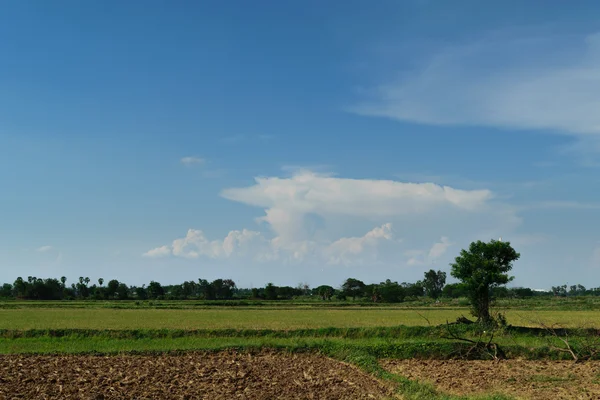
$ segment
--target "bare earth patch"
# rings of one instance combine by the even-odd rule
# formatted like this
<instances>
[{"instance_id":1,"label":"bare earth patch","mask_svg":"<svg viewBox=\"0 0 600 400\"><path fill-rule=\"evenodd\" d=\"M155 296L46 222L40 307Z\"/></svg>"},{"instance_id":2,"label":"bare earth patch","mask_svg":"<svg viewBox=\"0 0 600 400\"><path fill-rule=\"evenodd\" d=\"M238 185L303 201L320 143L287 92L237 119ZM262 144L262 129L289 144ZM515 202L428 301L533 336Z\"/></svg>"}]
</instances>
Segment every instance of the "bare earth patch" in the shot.
<instances>
[{"instance_id":1,"label":"bare earth patch","mask_svg":"<svg viewBox=\"0 0 600 400\"><path fill-rule=\"evenodd\" d=\"M502 393L524 399L600 399L600 362L595 361L577 364L569 361L547 361L505 360L498 362L489 361L433 360L385 360L380 363L387 370L414 380L431 383L445 393L464 394Z\"/></svg>"},{"instance_id":2,"label":"bare earth patch","mask_svg":"<svg viewBox=\"0 0 600 400\"><path fill-rule=\"evenodd\" d=\"M289 354L270 352L250 353L230 351L215 353L189 353L182 355L162 355L158 356L140 355L97 356L83 355L48 356L0 355L0 399L70 399L239 399L380 399L391 395L391 389L374 378L354 367L316 354Z\"/></svg>"}]
</instances>

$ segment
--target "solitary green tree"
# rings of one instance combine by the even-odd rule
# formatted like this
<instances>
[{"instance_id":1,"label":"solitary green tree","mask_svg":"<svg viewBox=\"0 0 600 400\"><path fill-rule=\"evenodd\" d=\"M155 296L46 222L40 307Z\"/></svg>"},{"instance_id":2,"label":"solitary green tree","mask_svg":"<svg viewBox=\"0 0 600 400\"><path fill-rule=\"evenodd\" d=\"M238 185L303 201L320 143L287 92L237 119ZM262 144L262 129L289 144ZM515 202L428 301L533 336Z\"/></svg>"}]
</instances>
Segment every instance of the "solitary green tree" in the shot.
<instances>
[{"instance_id":1,"label":"solitary green tree","mask_svg":"<svg viewBox=\"0 0 600 400\"><path fill-rule=\"evenodd\" d=\"M509 242L492 240L488 243L480 241L471 243L468 251L463 249L460 254L451 265L451 275L464 283L471 303L473 316L477 317L479 322L488 323L492 319L489 312L490 302L490 292L492 288L508 283L515 278L507 274L512 268L513 262L519 259L520 255L511 246Z\"/></svg>"},{"instance_id":2,"label":"solitary green tree","mask_svg":"<svg viewBox=\"0 0 600 400\"><path fill-rule=\"evenodd\" d=\"M424 273L423 285L425 289L426 294L433 299L436 299L441 296L446 280L446 273L442 271L437 271L437 272L432 269L428 270L430 271Z\"/></svg>"}]
</instances>

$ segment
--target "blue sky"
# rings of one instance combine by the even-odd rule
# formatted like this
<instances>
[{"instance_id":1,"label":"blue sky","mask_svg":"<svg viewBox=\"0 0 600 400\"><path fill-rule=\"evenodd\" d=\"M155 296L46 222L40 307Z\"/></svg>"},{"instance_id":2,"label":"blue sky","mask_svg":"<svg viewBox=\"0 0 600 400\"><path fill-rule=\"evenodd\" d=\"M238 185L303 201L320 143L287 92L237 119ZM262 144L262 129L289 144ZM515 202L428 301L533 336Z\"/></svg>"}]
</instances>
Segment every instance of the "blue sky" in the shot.
<instances>
[{"instance_id":1,"label":"blue sky","mask_svg":"<svg viewBox=\"0 0 600 400\"><path fill-rule=\"evenodd\" d=\"M383 280L416 281L430 268L449 271L449 262L473 240L499 238L510 241L523 257L514 265L515 285L543 288L565 283L600 286L600 200L600 4L591 0L566 5L561 1L406 1L201 2L133 1L7 1L0 6L0 136L0 281L12 282L19 275L116 278L134 284L231 277L241 286L261 286L270 281L280 284L339 284L350 275L371 283Z\"/></svg>"}]
</instances>

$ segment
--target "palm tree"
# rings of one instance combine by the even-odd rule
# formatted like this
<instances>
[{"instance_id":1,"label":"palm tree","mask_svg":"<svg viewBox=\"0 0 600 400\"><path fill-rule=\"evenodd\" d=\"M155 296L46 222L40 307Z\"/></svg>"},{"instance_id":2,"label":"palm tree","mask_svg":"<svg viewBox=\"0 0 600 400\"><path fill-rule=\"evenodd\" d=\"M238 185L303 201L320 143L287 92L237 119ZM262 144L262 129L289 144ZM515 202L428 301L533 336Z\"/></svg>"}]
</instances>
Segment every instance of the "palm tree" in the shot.
<instances>
[{"instance_id":1,"label":"palm tree","mask_svg":"<svg viewBox=\"0 0 600 400\"><path fill-rule=\"evenodd\" d=\"M99 285L102 286L104 281L104 280L103 278L99 278L98 281Z\"/></svg>"}]
</instances>

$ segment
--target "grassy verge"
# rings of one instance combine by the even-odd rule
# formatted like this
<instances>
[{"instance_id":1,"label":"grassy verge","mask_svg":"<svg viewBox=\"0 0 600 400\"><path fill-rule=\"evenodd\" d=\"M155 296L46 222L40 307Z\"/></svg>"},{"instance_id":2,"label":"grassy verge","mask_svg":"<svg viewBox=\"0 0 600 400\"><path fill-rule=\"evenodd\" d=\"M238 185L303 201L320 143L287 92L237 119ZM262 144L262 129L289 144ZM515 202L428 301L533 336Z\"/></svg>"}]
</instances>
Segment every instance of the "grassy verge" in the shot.
<instances>
[{"instance_id":1,"label":"grassy verge","mask_svg":"<svg viewBox=\"0 0 600 400\"><path fill-rule=\"evenodd\" d=\"M287 330L236 330L232 329L218 330L88 330L84 329L40 330L0 330L0 353L73 353L94 352L107 353L155 351L179 351L253 347L321 349L330 346L349 346L354 349L367 352L379 358L407 359L411 358L432 359L444 359L453 358L460 354L465 354L472 344L447 338L446 326L424 327L397 326L372 328L330 328ZM545 331L535 328L509 327L500 332L496 332L493 341L500 346L508 358L544 359L569 359L570 354L552 349L552 345L561 347L562 343ZM486 341L490 338L489 333L482 334L476 325L453 326L453 331L463 338ZM578 335L582 332L570 332L571 343L575 344L588 337ZM490 355L473 353L470 358L485 358Z\"/></svg>"}]
</instances>

